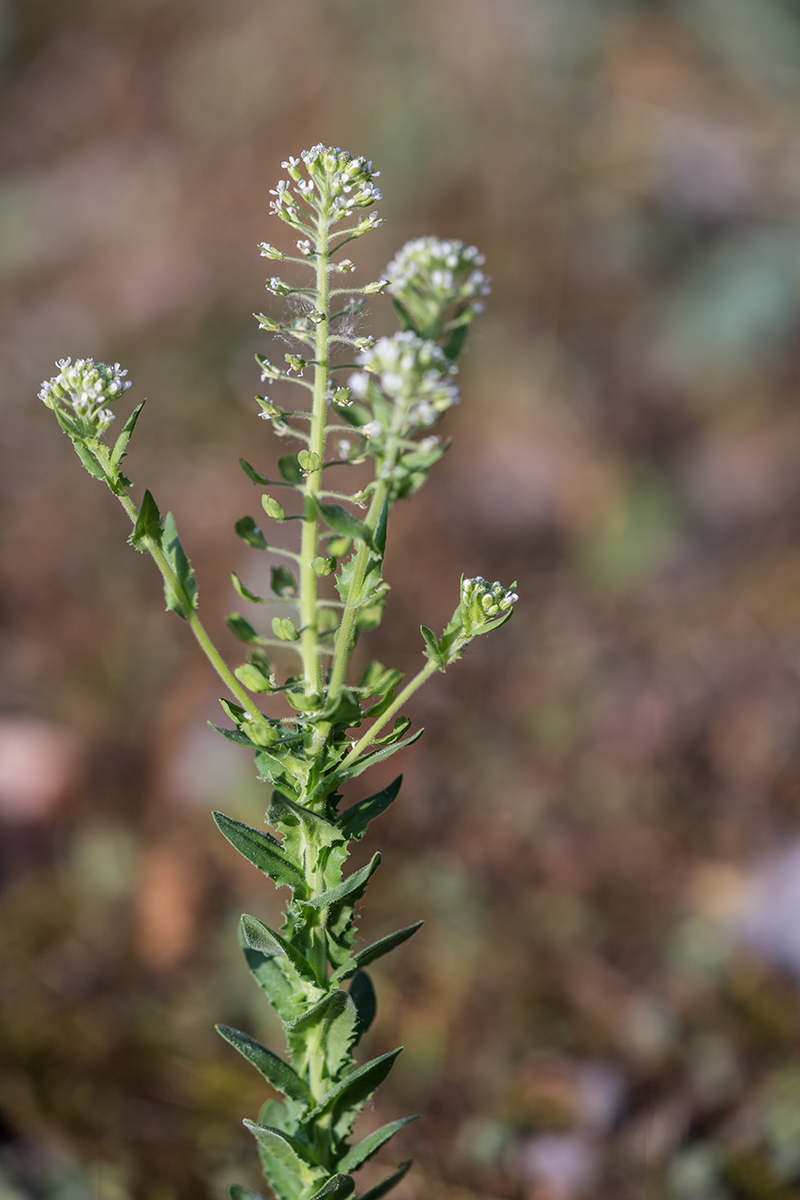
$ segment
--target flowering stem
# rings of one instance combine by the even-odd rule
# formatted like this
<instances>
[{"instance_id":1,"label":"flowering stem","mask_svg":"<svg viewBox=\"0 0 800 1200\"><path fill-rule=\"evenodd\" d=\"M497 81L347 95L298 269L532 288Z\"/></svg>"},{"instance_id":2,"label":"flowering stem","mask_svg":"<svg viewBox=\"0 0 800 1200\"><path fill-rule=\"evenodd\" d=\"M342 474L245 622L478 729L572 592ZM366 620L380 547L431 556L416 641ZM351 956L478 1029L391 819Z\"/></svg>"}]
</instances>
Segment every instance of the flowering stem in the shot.
<instances>
[{"instance_id":1,"label":"flowering stem","mask_svg":"<svg viewBox=\"0 0 800 1200\"><path fill-rule=\"evenodd\" d=\"M315 361L312 414L309 436L309 451L317 456L320 465L308 474L304 490L306 500L302 530L300 564L300 602L301 640L306 694L320 693L321 687L321 661L318 651L317 610L318 586L313 564L318 548L318 524L316 500L321 488L327 414L327 394L329 378L329 222L320 214L316 235L316 304L318 312L324 315L316 326Z\"/></svg>"},{"instance_id":2,"label":"flowering stem","mask_svg":"<svg viewBox=\"0 0 800 1200\"><path fill-rule=\"evenodd\" d=\"M371 727L353 747L341 763L340 770L344 771L352 765L366 748L372 743L377 735L408 700L440 667L429 661L406 686L395 700L383 714L375 720Z\"/></svg>"}]
</instances>

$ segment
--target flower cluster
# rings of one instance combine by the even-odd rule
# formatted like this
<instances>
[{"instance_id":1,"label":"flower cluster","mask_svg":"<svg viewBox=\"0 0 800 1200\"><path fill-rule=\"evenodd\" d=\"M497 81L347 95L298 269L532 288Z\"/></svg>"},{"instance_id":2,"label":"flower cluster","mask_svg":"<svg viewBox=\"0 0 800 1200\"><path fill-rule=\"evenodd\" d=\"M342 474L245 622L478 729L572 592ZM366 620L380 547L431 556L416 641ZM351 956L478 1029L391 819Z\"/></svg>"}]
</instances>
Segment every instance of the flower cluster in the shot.
<instances>
[{"instance_id":1,"label":"flower cluster","mask_svg":"<svg viewBox=\"0 0 800 1200\"><path fill-rule=\"evenodd\" d=\"M406 243L386 268L390 292L403 309L416 330L426 336L439 336L445 327L445 313L455 307L460 323L483 311L482 297L490 293L489 281L480 268L485 261L476 246L466 246L459 240L441 240L434 237L423 237Z\"/></svg>"},{"instance_id":2,"label":"flower cluster","mask_svg":"<svg viewBox=\"0 0 800 1200\"><path fill-rule=\"evenodd\" d=\"M321 215L334 222L350 216L355 209L368 207L382 198L382 193L374 181L380 173L373 170L372 163L362 157L355 157L343 150L318 144L310 150L301 152L300 158L291 157L280 164L289 176L289 180L281 180L271 192L275 199L271 204L272 211L289 223L298 226L302 224L302 216L308 214L308 206ZM371 217L364 223L364 231L378 223L377 218ZM301 248L301 253L310 253Z\"/></svg>"},{"instance_id":3,"label":"flower cluster","mask_svg":"<svg viewBox=\"0 0 800 1200\"><path fill-rule=\"evenodd\" d=\"M465 633L472 636L483 631L483 627L510 612L518 596L513 590L514 585L505 589L498 581L491 584L480 576L469 579L463 579L461 585L461 594L460 613Z\"/></svg>"},{"instance_id":4,"label":"flower cluster","mask_svg":"<svg viewBox=\"0 0 800 1200\"><path fill-rule=\"evenodd\" d=\"M99 437L107 430L114 418L114 414L105 405L118 399L132 384L124 378L128 371L121 370L119 362L109 366L90 359L77 359L74 364L67 358L56 362L60 370L58 375L43 383L38 396L50 409L76 417L80 423L80 432L86 437Z\"/></svg>"},{"instance_id":5,"label":"flower cluster","mask_svg":"<svg viewBox=\"0 0 800 1200\"><path fill-rule=\"evenodd\" d=\"M384 337L358 357L357 361L365 370L352 375L348 381L351 392L357 399L365 397L369 388L371 375L376 377L383 395L398 408L402 405L404 431L433 425L446 410L459 402L458 388L449 379L458 372L435 342L425 340L410 332L400 332L390 338ZM373 436L383 430L372 430Z\"/></svg>"}]
</instances>

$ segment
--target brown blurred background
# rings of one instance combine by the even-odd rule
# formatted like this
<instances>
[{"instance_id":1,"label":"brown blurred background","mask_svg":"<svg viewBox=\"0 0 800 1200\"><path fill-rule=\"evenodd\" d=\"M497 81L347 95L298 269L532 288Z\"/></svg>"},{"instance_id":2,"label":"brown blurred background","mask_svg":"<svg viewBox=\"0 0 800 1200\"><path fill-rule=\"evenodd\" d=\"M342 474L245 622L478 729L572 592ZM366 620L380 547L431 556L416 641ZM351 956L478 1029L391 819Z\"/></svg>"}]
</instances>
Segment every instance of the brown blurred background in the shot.
<instances>
[{"instance_id":1,"label":"brown blurred background","mask_svg":"<svg viewBox=\"0 0 800 1200\"><path fill-rule=\"evenodd\" d=\"M127 546L125 514L81 466L35 393L61 355L88 355L129 366L133 400L149 397L127 472L175 514L200 578L203 615L234 664L241 657L221 618L240 604L228 581L234 567L257 589L260 565L231 533L256 496L235 462L240 453L267 470L277 446L255 414L256 350L270 351L249 315L265 303L258 240L290 244L267 208L282 157L321 141L367 155L382 171L384 227L356 246L361 282L375 277L406 238L432 233L479 244L495 291L462 367L463 404L445 422L456 443L425 491L398 511L389 559L390 615L363 652L413 669L421 620L436 627L453 611L461 571L519 583L516 618L416 699L410 713L428 732L404 758L405 788L362 851L385 850L361 924L367 939L425 916L425 931L374 972L381 1008L368 1050L407 1047L363 1128L415 1110L426 1114L383 1161L418 1160L397 1200L781 1200L800 1196L800 254L800 8L795 0L64 0L5 0L0 5L0 247L2 492L0 806L0 1200L207 1200L233 1181L259 1187L254 1146L240 1124L265 1098L257 1076L212 1031L219 1019L280 1045L280 1034L239 956L234 930L241 910L274 916L276 895L213 831L211 807L257 823L266 798L246 756L208 731L219 689L179 619L165 614L155 569ZM393 327L388 300L375 299L365 329Z\"/></svg>"}]
</instances>

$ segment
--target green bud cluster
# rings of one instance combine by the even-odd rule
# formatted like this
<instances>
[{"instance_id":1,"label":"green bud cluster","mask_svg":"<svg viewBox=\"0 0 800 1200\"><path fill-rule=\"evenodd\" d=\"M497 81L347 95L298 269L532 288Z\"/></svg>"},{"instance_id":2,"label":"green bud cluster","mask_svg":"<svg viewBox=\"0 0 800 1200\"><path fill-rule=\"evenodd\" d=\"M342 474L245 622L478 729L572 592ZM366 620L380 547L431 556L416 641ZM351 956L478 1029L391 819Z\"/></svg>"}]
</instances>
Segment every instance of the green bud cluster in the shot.
<instances>
[{"instance_id":1,"label":"green bud cluster","mask_svg":"<svg viewBox=\"0 0 800 1200\"><path fill-rule=\"evenodd\" d=\"M498 581L491 584L480 576L470 579L463 579L461 583L461 618L466 633L480 633L483 627L496 618L508 613L518 598L513 589L515 585L505 589Z\"/></svg>"},{"instance_id":2,"label":"green bud cluster","mask_svg":"<svg viewBox=\"0 0 800 1200\"><path fill-rule=\"evenodd\" d=\"M359 1063L354 1052L375 1016L376 998L366 967L413 936L419 922L362 949L356 943L356 909L381 858L347 875L344 870L350 847L397 797L401 780L341 811L341 786L419 738L402 709L425 680L457 659L469 641L507 621L516 594L479 578L462 580L459 606L441 637L422 626L424 667L403 687L403 673L371 661L356 680L349 669L357 639L382 621L389 586L383 576L388 524L395 504L419 488L448 445L429 431L459 399L455 362L485 286L475 248L426 238L405 246L381 280L355 288L331 287L332 280L356 269L340 250L380 222L357 214L381 197L371 163L336 148L316 147L282 163L288 175L273 192L272 211L301 234L295 256L262 242L261 254L314 276L295 285L273 276L266 284L273 296L290 297L296 312L286 320L259 314L260 328L291 344L284 368L257 354L262 379L282 390L276 398L256 396L258 410L277 435L299 445L278 458L276 479L240 459L268 522L299 522L298 549L275 546L249 514L236 522L234 531L247 548L283 559L269 569L269 595L257 595L234 573L231 580L238 596L252 606L280 606L260 630L238 611L226 616L227 630L247 648L247 660L231 671L198 618L198 584L170 513L163 517L148 490L137 509L119 467L142 406L134 410L111 450L99 441L112 415L106 407L129 387L119 366L64 360L40 394L70 438L86 470L109 485L132 521L131 544L152 556L162 575L167 608L184 618L230 694L219 702L229 724L217 732L252 753L258 778L271 786L267 833L215 813L218 826L232 846L289 896L281 930L270 929L256 916L243 916L239 935L248 966L284 1025L286 1058L237 1030L221 1025L221 1036L256 1068L280 1099L269 1098L249 1127L257 1142L264 1173L277 1200L345 1200L356 1190L353 1175L414 1117L398 1118L359 1141L351 1141L356 1117L388 1073L400 1050ZM365 295L380 293L389 283L402 329L375 342L353 332ZM371 480L356 492L331 490L329 469L366 460L374 466ZM360 1200L380 1200L406 1174L406 1161L361 1195ZM290 383L309 404L287 404L282 395ZM248 1189L233 1186L230 1200L258 1200ZM278 707L264 713L252 697Z\"/></svg>"}]
</instances>

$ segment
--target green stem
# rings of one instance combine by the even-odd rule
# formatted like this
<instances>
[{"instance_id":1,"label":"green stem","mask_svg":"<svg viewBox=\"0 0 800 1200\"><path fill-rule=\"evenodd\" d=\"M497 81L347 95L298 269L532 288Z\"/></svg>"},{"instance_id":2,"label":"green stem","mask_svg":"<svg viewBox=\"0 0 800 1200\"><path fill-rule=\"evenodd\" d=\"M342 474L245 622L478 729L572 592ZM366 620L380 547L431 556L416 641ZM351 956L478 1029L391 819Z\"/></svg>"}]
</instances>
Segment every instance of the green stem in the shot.
<instances>
[{"instance_id":1,"label":"green stem","mask_svg":"<svg viewBox=\"0 0 800 1200\"><path fill-rule=\"evenodd\" d=\"M187 616L187 621L198 643L211 664L226 686L246 711L253 721L263 723L264 715L254 704L223 660L193 608L190 600L172 569L161 548L153 539L147 538L145 544L163 577L182 602ZM116 495L135 528L139 515L136 506L126 493ZM111 473L110 455L104 465Z\"/></svg>"},{"instance_id":2,"label":"green stem","mask_svg":"<svg viewBox=\"0 0 800 1200\"><path fill-rule=\"evenodd\" d=\"M322 465L308 475L304 489L306 500L302 529L300 563L300 605L301 639L306 695L320 693L322 686L322 669L318 648L317 615L318 583L313 567L318 547L318 523L316 502L322 483ZM329 369L329 227L327 219L320 215L316 236L316 307L324 316L316 327L314 380L312 414L308 445L310 452L317 455L321 465L324 455Z\"/></svg>"},{"instance_id":3,"label":"green stem","mask_svg":"<svg viewBox=\"0 0 800 1200\"><path fill-rule=\"evenodd\" d=\"M429 661L408 684L381 717L377 718L369 729L353 747L340 764L339 773L342 773L356 761L364 750L368 747L377 735L407 701L439 668L433 663Z\"/></svg>"}]
</instances>

